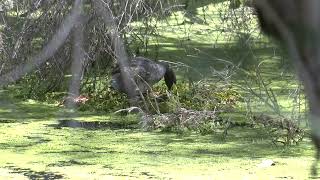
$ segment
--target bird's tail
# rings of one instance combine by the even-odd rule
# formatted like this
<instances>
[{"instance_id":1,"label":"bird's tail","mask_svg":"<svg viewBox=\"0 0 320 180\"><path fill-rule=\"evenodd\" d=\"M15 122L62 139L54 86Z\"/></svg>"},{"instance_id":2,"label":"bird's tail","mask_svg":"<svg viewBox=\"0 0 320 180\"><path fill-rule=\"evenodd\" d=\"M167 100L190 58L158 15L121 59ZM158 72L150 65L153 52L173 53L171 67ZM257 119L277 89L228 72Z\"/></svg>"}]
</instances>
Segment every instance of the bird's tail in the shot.
<instances>
[{"instance_id":1,"label":"bird's tail","mask_svg":"<svg viewBox=\"0 0 320 180\"><path fill-rule=\"evenodd\" d=\"M176 84L176 76L173 70L168 66L166 66L166 72L164 76L164 78L166 85L170 91L171 90L172 90L173 83L174 84Z\"/></svg>"}]
</instances>

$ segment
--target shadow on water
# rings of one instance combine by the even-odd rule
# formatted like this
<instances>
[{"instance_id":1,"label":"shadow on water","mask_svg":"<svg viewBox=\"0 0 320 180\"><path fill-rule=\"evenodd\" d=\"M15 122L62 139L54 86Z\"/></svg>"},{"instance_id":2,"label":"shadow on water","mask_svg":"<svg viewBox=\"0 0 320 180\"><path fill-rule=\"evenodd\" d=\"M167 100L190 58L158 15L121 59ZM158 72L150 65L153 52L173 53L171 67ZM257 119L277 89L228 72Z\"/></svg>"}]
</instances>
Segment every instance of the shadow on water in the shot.
<instances>
[{"instance_id":1,"label":"shadow on water","mask_svg":"<svg viewBox=\"0 0 320 180\"><path fill-rule=\"evenodd\" d=\"M63 127L78 128L83 128L89 130L110 129L114 130L119 129L134 129L138 128L138 124L135 122L113 122L107 121L109 122L101 121L83 121L68 119L70 120L60 120L59 119L58 124L50 125L49 126L59 129Z\"/></svg>"},{"instance_id":2,"label":"shadow on water","mask_svg":"<svg viewBox=\"0 0 320 180\"><path fill-rule=\"evenodd\" d=\"M50 180L59 179L63 179L63 176L60 174L56 174L52 172L38 171L34 171L30 169L26 168L21 168L13 166L7 166L4 168L8 168L13 171L11 173L22 174L30 179L39 179Z\"/></svg>"},{"instance_id":3,"label":"shadow on water","mask_svg":"<svg viewBox=\"0 0 320 180\"><path fill-rule=\"evenodd\" d=\"M16 121L14 120L0 120L0 123L16 123Z\"/></svg>"},{"instance_id":4,"label":"shadow on water","mask_svg":"<svg viewBox=\"0 0 320 180\"><path fill-rule=\"evenodd\" d=\"M22 136L24 137L31 141L21 141L23 142L17 141L12 141L4 143L0 143L0 149L11 149L17 151L21 151L26 150L34 146L41 144L50 142L52 140L36 136Z\"/></svg>"},{"instance_id":5,"label":"shadow on water","mask_svg":"<svg viewBox=\"0 0 320 180\"><path fill-rule=\"evenodd\" d=\"M59 161L56 163L49 164L48 167L62 167L66 166L79 165L93 165L95 164L84 162L83 162L75 160L70 160L68 161Z\"/></svg>"}]
</instances>

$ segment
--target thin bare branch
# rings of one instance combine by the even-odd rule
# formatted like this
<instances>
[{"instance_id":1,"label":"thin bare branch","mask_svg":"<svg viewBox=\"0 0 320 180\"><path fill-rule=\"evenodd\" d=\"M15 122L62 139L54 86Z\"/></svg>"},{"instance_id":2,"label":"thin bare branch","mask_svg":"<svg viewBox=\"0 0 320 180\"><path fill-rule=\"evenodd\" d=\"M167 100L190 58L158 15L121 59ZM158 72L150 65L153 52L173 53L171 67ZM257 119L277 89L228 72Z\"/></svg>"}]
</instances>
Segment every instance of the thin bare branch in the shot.
<instances>
[{"instance_id":1,"label":"thin bare branch","mask_svg":"<svg viewBox=\"0 0 320 180\"><path fill-rule=\"evenodd\" d=\"M8 73L1 76L0 77L0 87L16 81L23 77L25 75L36 67L40 65L44 62L49 58L55 54L55 53L63 43L64 43L73 27L77 24L78 21L80 16L81 0L76 0L74 6L71 11L70 13L64 20L57 31L48 43L42 50L41 52L31 59L30 63L20 65L16 67Z\"/></svg>"}]
</instances>

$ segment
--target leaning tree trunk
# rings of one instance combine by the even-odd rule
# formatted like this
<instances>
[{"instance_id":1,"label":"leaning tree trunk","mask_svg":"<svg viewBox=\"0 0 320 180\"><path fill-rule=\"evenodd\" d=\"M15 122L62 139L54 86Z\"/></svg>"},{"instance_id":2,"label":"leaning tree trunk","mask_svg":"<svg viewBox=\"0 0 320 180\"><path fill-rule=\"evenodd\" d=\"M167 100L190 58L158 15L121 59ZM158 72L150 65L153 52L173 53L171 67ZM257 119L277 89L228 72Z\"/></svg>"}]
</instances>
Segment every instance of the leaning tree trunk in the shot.
<instances>
[{"instance_id":1,"label":"leaning tree trunk","mask_svg":"<svg viewBox=\"0 0 320 180\"><path fill-rule=\"evenodd\" d=\"M128 94L130 105L133 106L136 104L138 92L137 86L135 82L132 77L133 77L133 75L129 66L129 62L128 58L123 41L118 30L118 27L115 22L115 17L114 17L110 8L109 4L101 0L94 0L93 3L94 3L94 7L96 11L102 18L105 24L109 26L110 30L110 34L112 38L114 46L114 53L115 55L120 68L121 73L121 77L124 83L125 89L127 94Z\"/></svg>"},{"instance_id":2,"label":"leaning tree trunk","mask_svg":"<svg viewBox=\"0 0 320 180\"><path fill-rule=\"evenodd\" d=\"M296 65L300 79L304 85L309 104L310 112L310 119L312 131L312 139L317 149L316 161L313 166L312 172L315 176L316 172L316 166L320 156L320 1L318 0L255 0L255 6L261 27L264 32L278 40L286 46L290 54Z\"/></svg>"}]
</instances>

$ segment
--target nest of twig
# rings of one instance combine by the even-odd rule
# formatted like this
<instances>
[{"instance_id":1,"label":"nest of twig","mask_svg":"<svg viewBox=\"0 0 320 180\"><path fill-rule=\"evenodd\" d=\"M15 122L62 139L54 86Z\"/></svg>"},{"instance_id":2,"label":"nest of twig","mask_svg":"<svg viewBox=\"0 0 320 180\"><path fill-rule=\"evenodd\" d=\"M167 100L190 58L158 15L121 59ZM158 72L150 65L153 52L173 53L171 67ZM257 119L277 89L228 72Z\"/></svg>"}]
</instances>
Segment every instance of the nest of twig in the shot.
<instances>
[{"instance_id":1,"label":"nest of twig","mask_svg":"<svg viewBox=\"0 0 320 180\"><path fill-rule=\"evenodd\" d=\"M279 142L287 145L288 144L296 144L302 140L304 136L305 131L301 128L300 128L296 122L290 119L282 117L275 117L267 115L262 114L258 116L253 116L253 119L256 124L261 125L262 125L267 128L272 132L277 135L276 139L274 139L274 142Z\"/></svg>"},{"instance_id":2,"label":"nest of twig","mask_svg":"<svg viewBox=\"0 0 320 180\"><path fill-rule=\"evenodd\" d=\"M173 113L169 113L152 115L146 115L142 116L142 120L144 128L151 129L167 128L174 127L193 129L195 129L200 126L204 123L211 122L214 124L219 124L222 120L218 118L218 112L214 111L202 111L188 110L184 108L179 108L178 110Z\"/></svg>"}]
</instances>

